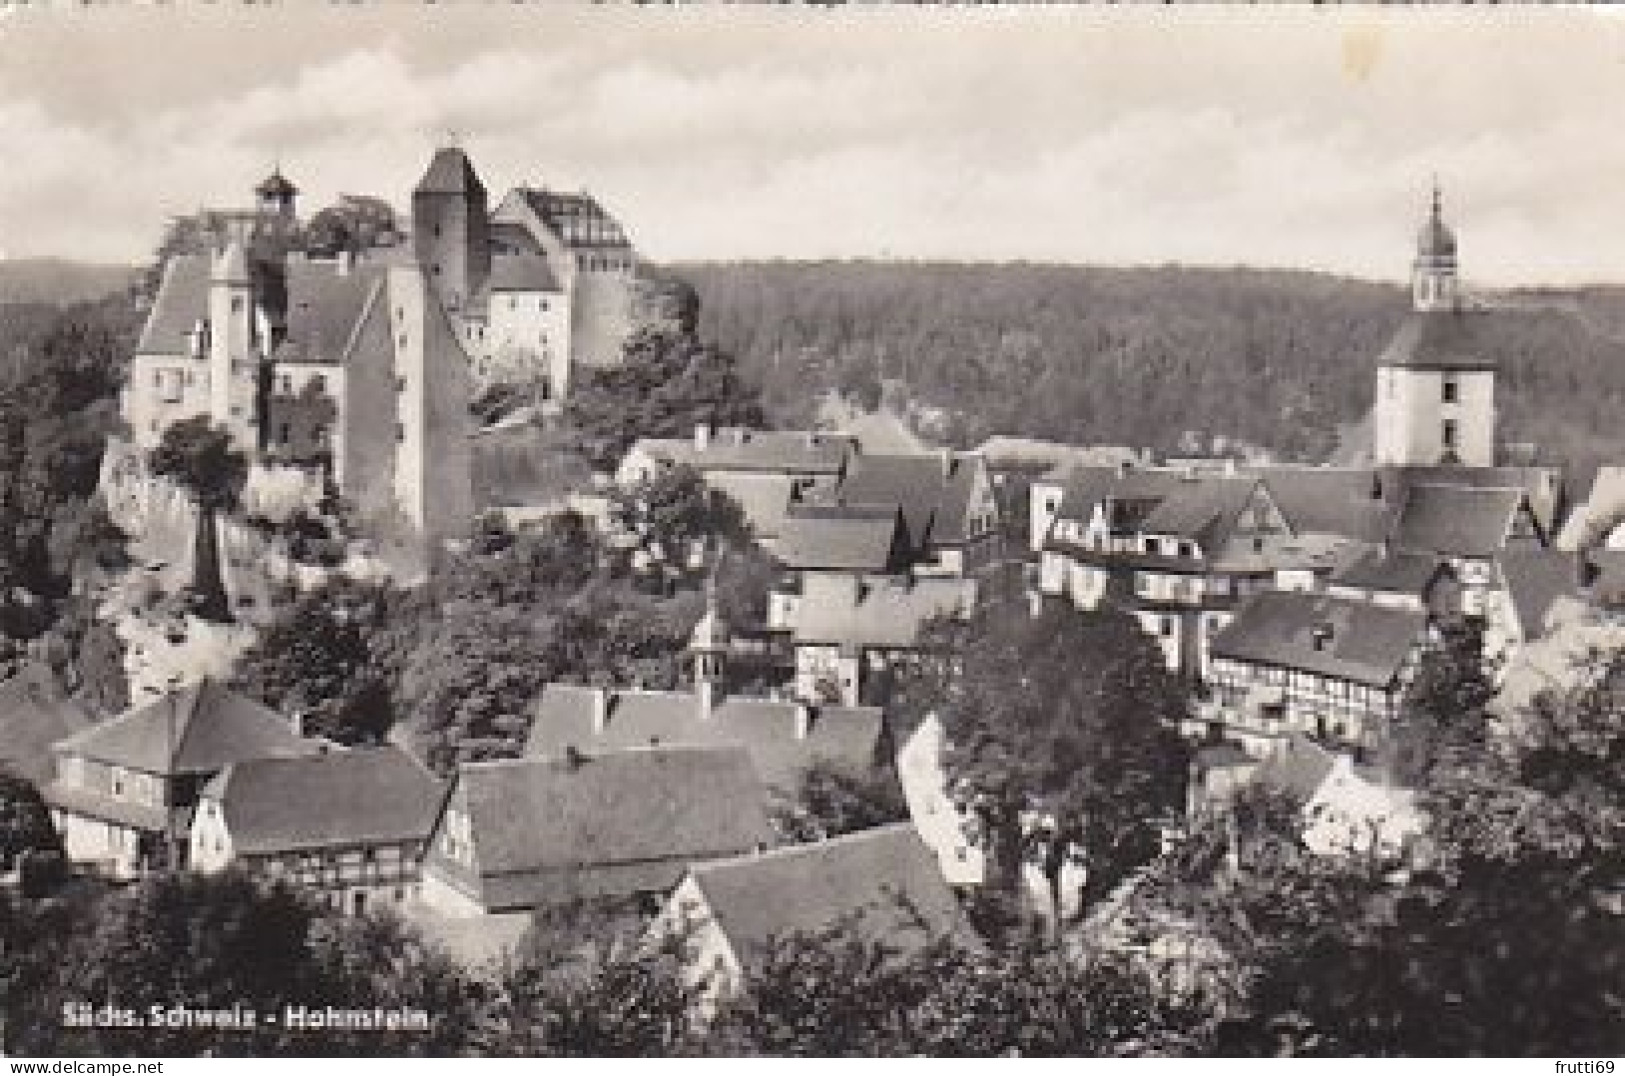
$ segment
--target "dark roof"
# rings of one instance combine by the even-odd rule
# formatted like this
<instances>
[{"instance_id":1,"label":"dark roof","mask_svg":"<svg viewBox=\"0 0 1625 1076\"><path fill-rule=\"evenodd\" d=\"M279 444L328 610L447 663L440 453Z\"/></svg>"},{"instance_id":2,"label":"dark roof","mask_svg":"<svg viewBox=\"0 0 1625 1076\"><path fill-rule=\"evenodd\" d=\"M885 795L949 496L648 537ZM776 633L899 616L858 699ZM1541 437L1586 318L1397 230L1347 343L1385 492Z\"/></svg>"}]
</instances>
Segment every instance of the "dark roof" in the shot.
<instances>
[{"instance_id":1,"label":"dark roof","mask_svg":"<svg viewBox=\"0 0 1625 1076\"><path fill-rule=\"evenodd\" d=\"M1238 745L1228 740L1199 747L1194 753L1193 768L1202 774L1221 769L1242 768L1257 766L1257 760Z\"/></svg>"},{"instance_id":2,"label":"dark roof","mask_svg":"<svg viewBox=\"0 0 1625 1076\"><path fill-rule=\"evenodd\" d=\"M1140 529L1151 534L1168 534L1200 540L1204 546L1213 549L1222 543L1233 528L1237 517L1259 485L1256 478L1198 475L1193 477L1184 477L1168 488L1164 495L1140 522Z\"/></svg>"},{"instance_id":3,"label":"dark roof","mask_svg":"<svg viewBox=\"0 0 1625 1076\"><path fill-rule=\"evenodd\" d=\"M534 188L521 188L520 192L531 209L566 246L572 249L597 249L612 248L629 249L630 245L620 225L594 198L584 193L570 194Z\"/></svg>"},{"instance_id":4,"label":"dark roof","mask_svg":"<svg viewBox=\"0 0 1625 1076\"><path fill-rule=\"evenodd\" d=\"M727 695L718 697L709 720L701 717L699 699L691 692L617 691L550 683L536 704L526 749L527 757L562 759L570 748L589 753L659 745L711 745L743 747L769 789L793 792L804 772L819 760L851 769L872 766L879 752L883 725L881 710L871 707L813 707L804 739L798 735L798 705L793 702ZM605 690L608 716L601 731L594 731L594 708L600 690Z\"/></svg>"},{"instance_id":5,"label":"dark roof","mask_svg":"<svg viewBox=\"0 0 1625 1076\"><path fill-rule=\"evenodd\" d=\"M1234 620L1216 635L1210 647L1214 657L1295 669L1378 687L1389 686L1421 640L1426 624L1425 612L1387 607L1362 601L1304 592L1266 592L1256 595L1240 608ZM1328 628L1331 636L1317 649L1316 636Z\"/></svg>"},{"instance_id":6,"label":"dark roof","mask_svg":"<svg viewBox=\"0 0 1625 1076\"><path fill-rule=\"evenodd\" d=\"M1495 349L1486 334L1495 321L1484 313L1451 310L1410 313L1377 361L1379 366L1435 370L1493 370Z\"/></svg>"},{"instance_id":7,"label":"dark roof","mask_svg":"<svg viewBox=\"0 0 1625 1076\"><path fill-rule=\"evenodd\" d=\"M1292 733L1281 741L1255 772L1254 779L1269 787L1285 793L1301 803L1307 803L1324 782L1334 766L1334 758L1330 753L1301 734Z\"/></svg>"},{"instance_id":8,"label":"dark roof","mask_svg":"<svg viewBox=\"0 0 1625 1076\"><path fill-rule=\"evenodd\" d=\"M426 839L444 798L444 786L399 747L386 746L329 752L309 757L252 759L233 764L211 781L204 794L221 802L234 851L248 855L275 854L309 848L408 842Z\"/></svg>"},{"instance_id":9,"label":"dark roof","mask_svg":"<svg viewBox=\"0 0 1625 1076\"><path fill-rule=\"evenodd\" d=\"M674 746L568 759L533 758L465 764L454 778L466 803L485 906L490 910L539 905L575 896L622 895L669 890L692 862L740 854L771 841L765 792L743 747Z\"/></svg>"},{"instance_id":10,"label":"dark roof","mask_svg":"<svg viewBox=\"0 0 1625 1076\"><path fill-rule=\"evenodd\" d=\"M497 254L492 257L492 264L486 287L492 292L556 292L560 290L558 283L546 258L538 254Z\"/></svg>"},{"instance_id":11,"label":"dark roof","mask_svg":"<svg viewBox=\"0 0 1625 1076\"><path fill-rule=\"evenodd\" d=\"M655 458L675 464L687 464L703 472L717 470L817 475L833 475L842 471L853 448L853 441L848 435L805 431L765 431L725 428L714 432L703 449L697 448L691 438L648 438L638 441L634 447Z\"/></svg>"},{"instance_id":12,"label":"dark roof","mask_svg":"<svg viewBox=\"0 0 1625 1076\"><path fill-rule=\"evenodd\" d=\"M187 354L189 349L188 335L199 322L208 319L208 288L212 259L206 254L174 254L166 261L160 286L136 349L136 354Z\"/></svg>"},{"instance_id":13,"label":"dark roof","mask_svg":"<svg viewBox=\"0 0 1625 1076\"><path fill-rule=\"evenodd\" d=\"M1451 556L1489 557L1504 548L1513 528L1515 516L1525 499L1522 490L1514 489L1412 484L1408 486L1393 531L1393 542L1399 549Z\"/></svg>"},{"instance_id":14,"label":"dark roof","mask_svg":"<svg viewBox=\"0 0 1625 1076\"><path fill-rule=\"evenodd\" d=\"M351 353L365 314L384 288L385 268L375 265L356 265L344 271L337 262L290 258L286 267L287 295L286 335L275 356L281 361L337 365L346 362Z\"/></svg>"},{"instance_id":15,"label":"dark roof","mask_svg":"<svg viewBox=\"0 0 1625 1076\"><path fill-rule=\"evenodd\" d=\"M1366 468L1336 468L1278 466L1257 468L1254 472L1265 484L1276 504L1298 534L1331 534L1362 541L1378 541L1388 532L1392 519L1392 507L1385 496L1372 496L1379 488L1387 495L1377 471Z\"/></svg>"},{"instance_id":16,"label":"dark roof","mask_svg":"<svg viewBox=\"0 0 1625 1076\"><path fill-rule=\"evenodd\" d=\"M51 750L52 744L78 733L92 724L91 716L67 695L47 667L30 662L0 685L0 770L8 771L40 787L54 778L55 758Z\"/></svg>"},{"instance_id":17,"label":"dark roof","mask_svg":"<svg viewBox=\"0 0 1625 1076\"><path fill-rule=\"evenodd\" d=\"M1421 596L1440 568L1440 561L1432 554L1396 551L1385 554L1380 550L1366 552L1358 561L1332 576L1331 583L1366 590Z\"/></svg>"},{"instance_id":18,"label":"dark roof","mask_svg":"<svg viewBox=\"0 0 1625 1076\"><path fill-rule=\"evenodd\" d=\"M972 453L946 453L878 455L860 454L853 458L834 495L844 504L898 505L902 510L910 540L921 550L929 544L961 540L966 536L968 502L979 470L986 462Z\"/></svg>"},{"instance_id":19,"label":"dark roof","mask_svg":"<svg viewBox=\"0 0 1625 1076\"><path fill-rule=\"evenodd\" d=\"M1502 577L1515 607L1523 640L1528 641L1543 636L1547 613L1560 597L1575 595L1578 589L1579 566L1575 554L1551 550L1502 551L1497 558Z\"/></svg>"},{"instance_id":20,"label":"dark roof","mask_svg":"<svg viewBox=\"0 0 1625 1076\"><path fill-rule=\"evenodd\" d=\"M1409 466L1390 470L1385 477L1396 493L1412 485L1448 485L1478 488L1520 489L1525 493L1543 528L1552 531L1563 491L1563 470L1559 467L1525 466L1503 466L1485 467L1440 465L1436 466Z\"/></svg>"},{"instance_id":21,"label":"dark roof","mask_svg":"<svg viewBox=\"0 0 1625 1076\"><path fill-rule=\"evenodd\" d=\"M161 699L91 727L55 746L57 751L156 775L212 774L233 763L251 759L315 754L318 745L295 734L288 719L212 680L204 680L174 692Z\"/></svg>"},{"instance_id":22,"label":"dark roof","mask_svg":"<svg viewBox=\"0 0 1625 1076\"><path fill-rule=\"evenodd\" d=\"M726 936L736 957L747 967L777 939L813 933L845 923L862 938L903 956L941 938L966 936L957 901L941 875L935 858L909 822L841 836L813 844L798 845L693 867L691 874L703 897L711 920Z\"/></svg>"},{"instance_id":23,"label":"dark roof","mask_svg":"<svg viewBox=\"0 0 1625 1076\"><path fill-rule=\"evenodd\" d=\"M281 173L279 168L273 170L272 174L258 184L255 189L256 194L263 198L286 198L298 194L298 188Z\"/></svg>"},{"instance_id":24,"label":"dark roof","mask_svg":"<svg viewBox=\"0 0 1625 1076\"><path fill-rule=\"evenodd\" d=\"M458 147L445 147L436 151L425 173L415 188L415 193L442 194L463 194L471 192L484 193L485 189L466 154Z\"/></svg>"},{"instance_id":25,"label":"dark roof","mask_svg":"<svg viewBox=\"0 0 1625 1076\"><path fill-rule=\"evenodd\" d=\"M899 507L893 505L883 506L794 506L785 514L778 527L778 540L774 547L774 556L787 568L798 570L835 570L884 573L900 566L897 562L909 549L908 536Z\"/></svg>"}]
</instances>

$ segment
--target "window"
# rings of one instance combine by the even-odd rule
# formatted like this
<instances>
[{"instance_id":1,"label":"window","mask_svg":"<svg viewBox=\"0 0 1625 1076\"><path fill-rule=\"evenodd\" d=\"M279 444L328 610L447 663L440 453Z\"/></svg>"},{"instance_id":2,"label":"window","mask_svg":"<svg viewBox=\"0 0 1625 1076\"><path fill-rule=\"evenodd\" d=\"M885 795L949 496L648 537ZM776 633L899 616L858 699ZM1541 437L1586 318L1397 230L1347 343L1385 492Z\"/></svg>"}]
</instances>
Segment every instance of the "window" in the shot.
<instances>
[{"instance_id":1,"label":"window","mask_svg":"<svg viewBox=\"0 0 1625 1076\"><path fill-rule=\"evenodd\" d=\"M1169 616L1164 616L1160 618L1160 632L1163 637L1172 637L1175 632L1175 621L1173 617Z\"/></svg>"},{"instance_id":2,"label":"window","mask_svg":"<svg viewBox=\"0 0 1625 1076\"><path fill-rule=\"evenodd\" d=\"M283 374L280 379L280 391L286 395L291 395L293 391L293 384L291 375Z\"/></svg>"},{"instance_id":3,"label":"window","mask_svg":"<svg viewBox=\"0 0 1625 1076\"><path fill-rule=\"evenodd\" d=\"M317 374L311 378L310 384L317 393L325 393L327 389L327 385L325 375Z\"/></svg>"},{"instance_id":4,"label":"window","mask_svg":"<svg viewBox=\"0 0 1625 1076\"><path fill-rule=\"evenodd\" d=\"M1441 386L1441 397L1443 403L1457 403L1459 396L1459 387L1457 379L1453 376L1448 376L1443 379Z\"/></svg>"},{"instance_id":5,"label":"window","mask_svg":"<svg viewBox=\"0 0 1625 1076\"><path fill-rule=\"evenodd\" d=\"M233 295L231 301L231 309L232 313L240 313L243 308L243 297L240 295Z\"/></svg>"},{"instance_id":6,"label":"window","mask_svg":"<svg viewBox=\"0 0 1625 1076\"><path fill-rule=\"evenodd\" d=\"M394 383L395 391L400 392L405 390L406 386L406 378L402 375L397 375Z\"/></svg>"},{"instance_id":7,"label":"window","mask_svg":"<svg viewBox=\"0 0 1625 1076\"><path fill-rule=\"evenodd\" d=\"M325 446L328 441L328 432L326 427L321 425L317 425L312 428L312 439L314 443L320 446Z\"/></svg>"},{"instance_id":8,"label":"window","mask_svg":"<svg viewBox=\"0 0 1625 1076\"><path fill-rule=\"evenodd\" d=\"M278 443L282 445L286 445L290 443L291 437L290 423L282 422L278 428Z\"/></svg>"},{"instance_id":9,"label":"window","mask_svg":"<svg viewBox=\"0 0 1625 1076\"><path fill-rule=\"evenodd\" d=\"M1454 449L1457 445L1457 424L1455 420L1447 419L1442 421L1441 432L1441 440L1444 447Z\"/></svg>"}]
</instances>

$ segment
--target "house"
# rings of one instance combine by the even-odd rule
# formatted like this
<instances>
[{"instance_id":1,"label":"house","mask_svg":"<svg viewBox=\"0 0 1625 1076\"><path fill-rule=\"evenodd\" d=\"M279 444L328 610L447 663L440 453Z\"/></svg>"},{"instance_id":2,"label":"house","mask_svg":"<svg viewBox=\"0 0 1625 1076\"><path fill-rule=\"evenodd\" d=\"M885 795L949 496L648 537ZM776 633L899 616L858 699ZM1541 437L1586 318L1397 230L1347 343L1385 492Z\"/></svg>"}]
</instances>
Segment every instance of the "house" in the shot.
<instances>
[{"instance_id":1,"label":"house","mask_svg":"<svg viewBox=\"0 0 1625 1076\"><path fill-rule=\"evenodd\" d=\"M903 455L860 454L853 457L829 498L837 505L897 506L902 516L909 541L910 570L919 575L967 576L993 565L999 554L999 509L991 476L982 456L945 450L934 453ZM810 493L801 499L812 502Z\"/></svg>"},{"instance_id":2,"label":"house","mask_svg":"<svg viewBox=\"0 0 1625 1076\"><path fill-rule=\"evenodd\" d=\"M193 816L205 785L232 764L258 759L309 756L320 752L316 742L300 738L287 718L207 678L54 744L57 777L43 790L70 860L95 866L116 878L131 878L153 869L187 867Z\"/></svg>"},{"instance_id":3,"label":"house","mask_svg":"<svg viewBox=\"0 0 1625 1076\"><path fill-rule=\"evenodd\" d=\"M1044 543L1038 578L1039 592L1089 610L1108 602L1130 612L1159 646L1170 670L1205 676L1209 661L1210 641L1248 596L1272 589L1311 589L1337 566L1345 543L1334 536L1299 535L1262 480L1233 473L1208 473L1160 468L1150 469L1076 469Z\"/></svg>"},{"instance_id":4,"label":"house","mask_svg":"<svg viewBox=\"0 0 1625 1076\"><path fill-rule=\"evenodd\" d=\"M1433 555L1450 565L1461 585L1461 612L1469 616L1485 616L1490 595L1497 583L1496 559L1504 552L1535 552L1547 547L1546 535L1522 489L1429 484L1409 486L1399 509L1389 541L1391 549Z\"/></svg>"},{"instance_id":5,"label":"house","mask_svg":"<svg viewBox=\"0 0 1625 1076\"><path fill-rule=\"evenodd\" d=\"M974 945L952 891L938 873L936 861L910 823L901 823L805 844L693 865L672 894L651 932L657 937L677 935L691 948L685 960L685 980L700 992L702 1013L747 988L748 976L779 942L843 927L860 940L882 947L893 959L906 958L945 938Z\"/></svg>"},{"instance_id":6,"label":"house","mask_svg":"<svg viewBox=\"0 0 1625 1076\"><path fill-rule=\"evenodd\" d=\"M975 605L976 580L947 577L873 576L860 573L809 572L770 595L769 630L783 633L794 652L796 698L854 707L872 695L871 682L918 650L924 628L938 618L966 618Z\"/></svg>"},{"instance_id":7,"label":"house","mask_svg":"<svg viewBox=\"0 0 1625 1076\"><path fill-rule=\"evenodd\" d=\"M778 540L769 546L776 560L785 570L802 576L819 573L844 573L899 574L907 572L913 562L916 546L901 508L893 504L875 505L817 504L813 505L793 505L780 518Z\"/></svg>"},{"instance_id":8,"label":"house","mask_svg":"<svg viewBox=\"0 0 1625 1076\"><path fill-rule=\"evenodd\" d=\"M1300 808L1301 835L1308 849L1319 855L1347 855L1374 852L1388 858L1396 856L1422 831L1424 823L1414 792L1391 785L1373 771L1357 765L1348 755L1332 752L1295 733L1284 738L1253 772L1251 780L1282 793Z\"/></svg>"},{"instance_id":9,"label":"house","mask_svg":"<svg viewBox=\"0 0 1625 1076\"><path fill-rule=\"evenodd\" d=\"M756 539L771 550L781 535L784 520L792 505L821 491L832 491L856 450L856 442L850 435L807 431L761 431L736 428L714 429L704 425L696 427L693 439L643 438L633 444L618 466L615 480L626 488L674 466L688 466L699 472L711 487L725 493L739 503Z\"/></svg>"},{"instance_id":10,"label":"house","mask_svg":"<svg viewBox=\"0 0 1625 1076\"><path fill-rule=\"evenodd\" d=\"M29 662L0 684L0 770L24 779L38 788L46 786L56 774L56 763L51 746L84 730L92 724L91 714L68 697L50 670L39 662Z\"/></svg>"},{"instance_id":11,"label":"house","mask_svg":"<svg viewBox=\"0 0 1625 1076\"><path fill-rule=\"evenodd\" d=\"M1368 551L1346 567L1333 574L1327 583L1326 592L1332 596L1366 601L1381 605L1424 612L1436 617L1447 615L1460 608L1460 588L1449 565L1430 553L1385 550L1378 548Z\"/></svg>"},{"instance_id":12,"label":"house","mask_svg":"<svg viewBox=\"0 0 1625 1076\"><path fill-rule=\"evenodd\" d=\"M662 745L589 754L572 750L561 758L538 757L462 764L436 813L422 873L421 900L440 915L458 919L531 910L581 899L618 898L658 901L671 891L693 862L738 855L766 846L771 839L765 790L746 750L741 747Z\"/></svg>"},{"instance_id":13,"label":"house","mask_svg":"<svg viewBox=\"0 0 1625 1076\"><path fill-rule=\"evenodd\" d=\"M1554 549L1508 549L1499 553L1494 560L1494 583L1486 602L1486 651L1494 655L1534 641L1546 634L1553 608L1561 599L1578 599L1588 570L1579 555Z\"/></svg>"},{"instance_id":14,"label":"house","mask_svg":"<svg viewBox=\"0 0 1625 1076\"><path fill-rule=\"evenodd\" d=\"M1265 755L1281 737L1296 732L1363 751L1374 747L1396 713L1427 636L1428 618L1425 612L1321 594L1294 592L1268 592L1255 595L1212 640L1209 682L1214 694L1199 709L1198 725L1188 730L1213 742L1232 738L1254 755Z\"/></svg>"},{"instance_id":15,"label":"house","mask_svg":"<svg viewBox=\"0 0 1625 1076\"><path fill-rule=\"evenodd\" d=\"M316 755L248 759L228 765L203 787L191 826L189 865L207 874L235 865L269 878L283 880L317 891L339 908L358 914L378 904L400 904L415 893L423 850L445 792L442 783L397 746L334 750Z\"/></svg>"},{"instance_id":16,"label":"house","mask_svg":"<svg viewBox=\"0 0 1625 1076\"><path fill-rule=\"evenodd\" d=\"M807 770L818 764L865 772L883 758L884 729L882 713L874 707L820 706L778 699L729 695L703 685L695 691L662 691L589 687L554 683L547 685L537 702L525 754L528 759L557 761L568 758L572 751L592 755L638 748L686 746L737 747L743 750L768 791L793 795Z\"/></svg>"}]
</instances>

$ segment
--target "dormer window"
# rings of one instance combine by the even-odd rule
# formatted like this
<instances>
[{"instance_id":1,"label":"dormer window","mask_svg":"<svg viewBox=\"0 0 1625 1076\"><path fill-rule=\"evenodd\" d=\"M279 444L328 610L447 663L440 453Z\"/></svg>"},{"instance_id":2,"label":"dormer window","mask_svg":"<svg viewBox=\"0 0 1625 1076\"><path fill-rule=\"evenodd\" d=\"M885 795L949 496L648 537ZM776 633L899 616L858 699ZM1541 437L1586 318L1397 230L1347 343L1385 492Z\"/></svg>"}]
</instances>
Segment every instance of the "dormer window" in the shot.
<instances>
[{"instance_id":1,"label":"dormer window","mask_svg":"<svg viewBox=\"0 0 1625 1076\"><path fill-rule=\"evenodd\" d=\"M1323 622L1314 627L1311 634L1311 643L1315 651L1320 652L1328 650L1333 639L1333 628L1331 624Z\"/></svg>"}]
</instances>

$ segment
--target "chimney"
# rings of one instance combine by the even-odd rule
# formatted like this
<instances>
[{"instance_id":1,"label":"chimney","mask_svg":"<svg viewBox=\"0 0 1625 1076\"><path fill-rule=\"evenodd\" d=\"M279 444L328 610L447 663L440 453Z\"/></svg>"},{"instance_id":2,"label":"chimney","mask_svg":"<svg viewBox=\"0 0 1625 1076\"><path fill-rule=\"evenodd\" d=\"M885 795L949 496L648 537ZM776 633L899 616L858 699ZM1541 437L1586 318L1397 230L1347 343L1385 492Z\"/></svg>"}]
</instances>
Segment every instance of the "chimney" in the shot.
<instances>
[{"instance_id":1,"label":"chimney","mask_svg":"<svg viewBox=\"0 0 1625 1076\"><path fill-rule=\"evenodd\" d=\"M812 706L804 701L800 701L795 704L794 716L795 722L794 729L797 741L804 741L809 737L813 719Z\"/></svg>"},{"instance_id":2,"label":"chimney","mask_svg":"<svg viewBox=\"0 0 1625 1076\"><path fill-rule=\"evenodd\" d=\"M568 744L565 749L565 761L567 766L572 772L580 769L586 760L582 752L573 744Z\"/></svg>"},{"instance_id":3,"label":"chimney","mask_svg":"<svg viewBox=\"0 0 1625 1076\"><path fill-rule=\"evenodd\" d=\"M955 455L953 449L949 448L943 448L939 450L939 456L943 477L950 477L953 473L956 461Z\"/></svg>"},{"instance_id":4,"label":"chimney","mask_svg":"<svg viewBox=\"0 0 1625 1076\"><path fill-rule=\"evenodd\" d=\"M305 734L304 726L305 720L305 716L303 710L295 710L290 717L290 721L291 729L295 737L303 738Z\"/></svg>"},{"instance_id":5,"label":"chimney","mask_svg":"<svg viewBox=\"0 0 1625 1076\"><path fill-rule=\"evenodd\" d=\"M1133 468L1135 463L1130 459L1123 459L1118 462L1117 469L1118 478L1126 477Z\"/></svg>"},{"instance_id":6,"label":"chimney","mask_svg":"<svg viewBox=\"0 0 1625 1076\"><path fill-rule=\"evenodd\" d=\"M698 716L701 721L710 721L713 717L715 702L714 694L715 688L711 679L707 677L700 677L697 682L695 688L698 710Z\"/></svg>"},{"instance_id":7,"label":"chimney","mask_svg":"<svg viewBox=\"0 0 1625 1076\"><path fill-rule=\"evenodd\" d=\"M708 424L701 423L695 425L694 430L693 446L696 451L704 451L709 448L712 434L712 427Z\"/></svg>"},{"instance_id":8,"label":"chimney","mask_svg":"<svg viewBox=\"0 0 1625 1076\"><path fill-rule=\"evenodd\" d=\"M610 691L605 688L593 688L592 693L592 719L593 731L595 735L602 735L607 726L610 704Z\"/></svg>"}]
</instances>

